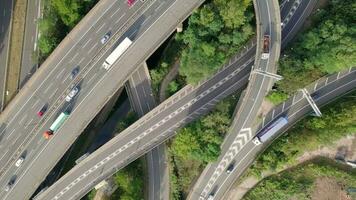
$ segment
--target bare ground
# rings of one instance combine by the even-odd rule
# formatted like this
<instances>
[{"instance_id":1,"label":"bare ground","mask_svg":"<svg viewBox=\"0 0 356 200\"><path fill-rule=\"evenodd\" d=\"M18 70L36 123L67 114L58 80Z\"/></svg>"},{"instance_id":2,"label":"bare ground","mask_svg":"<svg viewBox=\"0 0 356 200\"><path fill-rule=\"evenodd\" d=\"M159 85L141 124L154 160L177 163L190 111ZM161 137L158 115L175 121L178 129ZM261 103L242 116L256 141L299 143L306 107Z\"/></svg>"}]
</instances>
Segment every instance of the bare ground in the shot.
<instances>
[{"instance_id":1,"label":"bare ground","mask_svg":"<svg viewBox=\"0 0 356 200\"><path fill-rule=\"evenodd\" d=\"M335 180L331 178L323 177L317 179L314 186L314 190L311 197L312 200L353 200L347 194L345 190L345 186L339 183Z\"/></svg>"}]
</instances>

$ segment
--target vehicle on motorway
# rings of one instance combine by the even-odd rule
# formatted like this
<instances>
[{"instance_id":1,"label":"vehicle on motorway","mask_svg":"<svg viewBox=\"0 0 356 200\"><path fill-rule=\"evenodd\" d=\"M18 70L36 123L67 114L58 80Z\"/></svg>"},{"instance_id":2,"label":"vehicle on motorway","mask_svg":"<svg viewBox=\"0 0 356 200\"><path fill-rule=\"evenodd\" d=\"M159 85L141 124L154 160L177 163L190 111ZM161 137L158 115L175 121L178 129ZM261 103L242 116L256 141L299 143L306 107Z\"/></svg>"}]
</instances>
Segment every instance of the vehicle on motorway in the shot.
<instances>
[{"instance_id":1,"label":"vehicle on motorway","mask_svg":"<svg viewBox=\"0 0 356 200\"><path fill-rule=\"evenodd\" d=\"M126 37L115 49L106 59L102 66L107 70L108 70L115 61L125 52L132 43L132 41L128 38Z\"/></svg>"},{"instance_id":2,"label":"vehicle on motorway","mask_svg":"<svg viewBox=\"0 0 356 200\"><path fill-rule=\"evenodd\" d=\"M4 191L8 192L12 187L14 185L15 181L15 179L11 179L7 184L4 189Z\"/></svg>"},{"instance_id":3,"label":"vehicle on motorway","mask_svg":"<svg viewBox=\"0 0 356 200\"><path fill-rule=\"evenodd\" d=\"M256 145L258 145L265 142L272 137L283 127L288 123L288 118L283 116L281 117L280 117L257 134L255 138L253 139L253 143Z\"/></svg>"},{"instance_id":4,"label":"vehicle on motorway","mask_svg":"<svg viewBox=\"0 0 356 200\"><path fill-rule=\"evenodd\" d=\"M20 167L23 162L25 158L22 156L16 161L15 165L16 167Z\"/></svg>"},{"instance_id":5,"label":"vehicle on motorway","mask_svg":"<svg viewBox=\"0 0 356 200\"><path fill-rule=\"evenodd\" d=\"M65 100L68 102L70 102L74 96L78 93L79 89L78 87L74 87L66 97Z\"/></svg>"},{"instance_id":6,"label":"vehicle on motorway","mask_svg":"<svg viewBox=\"0 0 356 200\"><path fill-rule=\"evenodd\" d=\"M213 200L214 198L214 194L210 194L207 199L208 200Z\"/></svg>"},{"instance_id":7,"label":"vehicle on motorway","mask_svg":"<svg viewBox=\"0 0 356 200\"><path fill-rule=\"evenodd\" d=\"M42 117L45 112L46 112L47 108L47 106L45 105L41 107L41 108L37 113L38 116L41 117Z\"/></svg>"},{"instance_id":8,"label":"vehicle on motorway","mask_svg":"<svg viewBox=\"0 0 356 200\"><path fill-rule=\"evenodd\" d=\"M234 167L234 164L232 163L227 167L226 172L228 174L229 174L233 171Z\"/></svg>"},{"instance_id":9,"label":"vehicle on motorway","mask_svg":"<svg viewBox=\"0 0 356 200\"><path fill-rule=\"evenodd\" d=\"M316 93L311 94L312 99L316 100L317 99L321 96L319 94L315 92Z\"/></svg>"},{"instance_id":10,"label":"vehicle on motorway","mask_svg":"<svg viewBox=\"0 0 356 200\"><path fill-rule=\"evenodd\" d=\"M102 44L105 44L108 40L109 39L111 34L110 33L109 31L108 33L107 33L102 37L100 41L101 41Z\"/></svg>"},{"instance_id":11,"label":"vehicle on motorway","mask_svg":"<svg viewBox=\"0 0 356 200\"><path fill-rule=\"evenodd\" d=\"M79 66L76 67L72 70L70 75L70 79L74 79L79 72Z\"/></svg>"},{"instance_id":12,"label":"vehicle on motorway","mask_svg":"<svg viewBox=\"0 0 356 200\"><path fill-rule=\"evenodd\" d=\"M270 40L270 36L268 35L264 35L263 42L263 50L262 54L261 59L268 59L269 57L269 52Z\"/></svg>"},{"instance_id":13,"label":"vehicle on motorway","mask_svg":"<svg viewBox=\"0 0 356 200\"><path fill-rule=\"evenodd\" d=\"M53 135L55 131L57 131L66 120L69 116L69 113L67 112L62 112L53 123L50 127L49 130L48 130L44 132L44 136L47 140L48 139Z\"/></svg>"},{"instance_id":14,"label":"vehicle on motorway","mask_svg":"<svg viewBox=\"0 0 356 200\"><path fill-rule=\"evenodd\" d=\"M136 0L127 0L127 3L130 8L133 4L134 4Z\"/></svg>"}]
</instances>

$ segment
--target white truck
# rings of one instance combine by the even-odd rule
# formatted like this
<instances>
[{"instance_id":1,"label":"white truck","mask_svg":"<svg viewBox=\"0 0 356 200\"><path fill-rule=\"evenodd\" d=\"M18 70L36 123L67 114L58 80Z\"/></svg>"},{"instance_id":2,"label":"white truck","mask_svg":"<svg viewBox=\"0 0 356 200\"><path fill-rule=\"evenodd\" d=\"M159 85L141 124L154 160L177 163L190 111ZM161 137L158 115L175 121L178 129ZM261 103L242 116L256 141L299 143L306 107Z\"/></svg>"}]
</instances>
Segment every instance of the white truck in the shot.
<instances>
[{"instance_id":1,"label":"white truck","mask_svg":"<svg viewBox=\"0 0 356 200\"><path fill-rule=\"evenodd\" d=\"M288 121L287 117L279 117L279 118L265 128L260 131L253 140L254 145L258 145L265 142L273 136L283 127L288 123Z\"/></svg>"},{"instance_id":2,"label":"white truck","mask_svg":"<svg viewBox=\"0 0 356 200\"><path fill-rule=\"evenodd\" d=\"M132 41L128 38L126 37L115 49L106 59L102 66L104 68L107 70L110 69L110 68L115 61L125 52L132 43Z\"/></svg>"}]
</instances>

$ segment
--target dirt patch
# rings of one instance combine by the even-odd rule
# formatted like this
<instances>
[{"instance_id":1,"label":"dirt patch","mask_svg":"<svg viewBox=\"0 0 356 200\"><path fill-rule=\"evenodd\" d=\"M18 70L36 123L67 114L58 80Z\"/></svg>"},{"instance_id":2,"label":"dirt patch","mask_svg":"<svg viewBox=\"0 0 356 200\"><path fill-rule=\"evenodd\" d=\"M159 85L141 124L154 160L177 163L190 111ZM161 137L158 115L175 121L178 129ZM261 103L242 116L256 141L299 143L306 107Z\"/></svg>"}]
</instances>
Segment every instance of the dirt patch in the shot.
<instances>
[{"instance_id":1,"label":"dirt patch","mask_svg":"<svg viewBox=\"0 0 356 200\"><path fill-rule=\"evenodd\" d=\"M14 97L17 92L18 88L20 72L23 42L24 36L25 22L26 16L27 0L15 0L14 10L12 24L11 36L9 54L9 60L6 78L6 83L5 90L8 91L8 95L5 98L5 103L7 103Z\"/></svg>"},{"instance_id":2,"label":"dirt patch","mask_svg":"<svg viewBox=\"0 0 356 200\"><path fill-rule=\"evenodd\" d=\"M264 99L260 108L259 113L258 111L258 116L264 116L271 110L275 107L275 105L269 101L265 99Z\"/></svg>"},{"instance_id":3,"label":"dirt patch","mask_svg":"<svg viewBox=\"0 0 356 200\"><path fill-rule=\"evenodd\" d=\"M314 190L311 196L311 200L352 200L350 196L349 198L345 190L345 186L339 183L335 180L331 178L323 177L319 178L317 178L316 182L315 180Z\"/></svg>"}]
</instances>

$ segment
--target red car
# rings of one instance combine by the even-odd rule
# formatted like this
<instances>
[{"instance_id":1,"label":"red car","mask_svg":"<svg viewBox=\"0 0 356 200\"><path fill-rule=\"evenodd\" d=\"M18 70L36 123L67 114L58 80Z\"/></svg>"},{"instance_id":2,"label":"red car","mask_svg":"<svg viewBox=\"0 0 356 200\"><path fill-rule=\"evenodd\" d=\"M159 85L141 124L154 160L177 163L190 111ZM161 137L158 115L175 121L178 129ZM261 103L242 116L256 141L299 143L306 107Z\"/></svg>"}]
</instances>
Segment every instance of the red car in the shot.
<instances>
[{"instance_id":1,"label":"red car","mask_svg":"<svg viewBox=\"0 0 356 200\"><path fill-rule=\"evenodd\" d=\"M37 113L38 116L41 117L42 117L44 113L45 113L47 109L47 108L45 104Z\"/></svg>"},{"instance_id":2,"label":"red car","mask_svg":"<svg viewBox=\"0 0 356 200\"><path fill-rule=\"evenodd\" d=\"M131 7L135 2L135 0L127 0L127 4Z\"/></svg>"}]
</instances>

